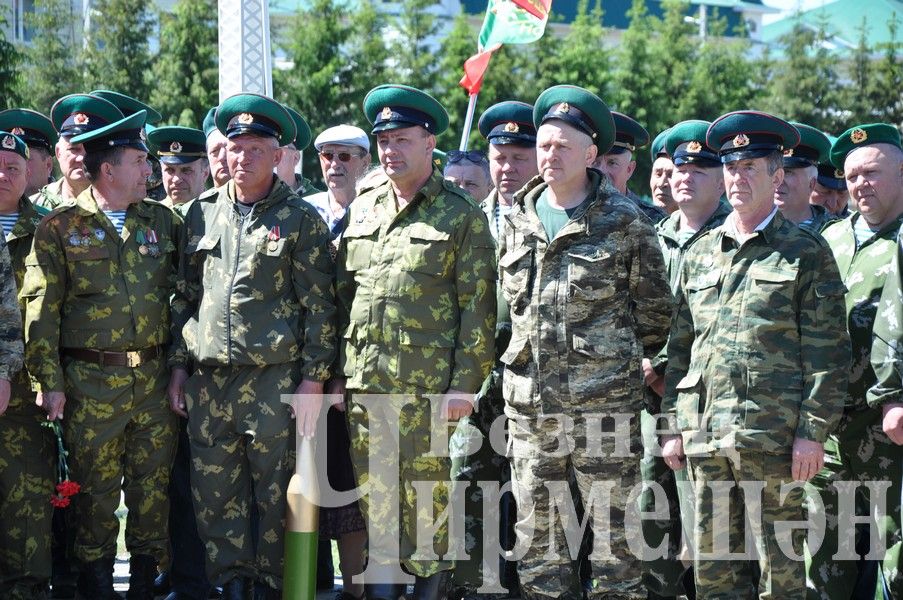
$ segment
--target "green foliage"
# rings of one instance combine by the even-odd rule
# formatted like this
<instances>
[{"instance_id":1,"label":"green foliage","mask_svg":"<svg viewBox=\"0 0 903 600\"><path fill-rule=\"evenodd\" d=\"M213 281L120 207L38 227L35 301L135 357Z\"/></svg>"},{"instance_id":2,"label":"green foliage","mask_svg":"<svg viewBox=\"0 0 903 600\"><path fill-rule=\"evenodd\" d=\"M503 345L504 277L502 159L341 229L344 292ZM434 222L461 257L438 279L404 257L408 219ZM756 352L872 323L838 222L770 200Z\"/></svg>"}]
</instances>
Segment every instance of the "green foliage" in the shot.
<instances>
[{"instance_id":1,"label":"green foliage","mask_svg":"<svg viewBox=\"0 0 903 600\"><path fill-rule=\"evenodd\" d=\"M141 99L148 99L152 59L149 50L149 40L154 33L154 21L148 9L149 4L144 0L97 0L92 5L90 34L86 42L84 56L85 78L84 87L89 90L99 88L109 89Z\"/></svg>"},{"instance_id":2,"label":"green foliage","mask_svg":"<svg viewBox=\"0 0 903 600\"><path fill-rule=\"evenodd\" d=\"M149 103L163 115L164 123L199 128L208 109L218 103L218 65L217 4L215 0L178 0L171 14L160 14L160 44L159 53L153 64L151 81L155 83L150 91Z\"/></svg>"},{"instance_id":3,"label":"green foliage","mask_svg":"<svg viewBox=\"0 0 903 600\"><path fill-rule=\"evenodd\" d=\"M24 106L48 114L53 103L62 96L82 90L82 75L78 62L78 56L74 49L76 27L81 27L81 23L75 19L68 0L36 0L34 13L28 15L27 22L33 31L31 46L27 52L23 75L28 82L28 94L23 97Z\"/></svg>"},{"instance_id":4,"label":"green foliage","mask_svg":"<svg viewBox=\"0 0 903 600\"><path fill-rule=\"evenodd\" d=\"M18 101L18 86L20 75L18 67L24 59L18 48L6 38L5 32L8 21L4 10L0 14L0 110L8 108L15 107Z\"/></svg>"},{"instance_id":5,"label":"green foliage","mask_svg":"<svg viewBox=\"0 0 903 600\"><path fill-rule=\"evenodd\" d=\"M431 8L437 5L437 0L401 0L399 4L399 12L392 25L394 38L391 46L396 72L400 80L414 87L428 91L434 91L434 77L436 66L435 48L430 47L427 40L439 32L439 26L434 15L430 12Z\"/></svg>"}]
</instances>

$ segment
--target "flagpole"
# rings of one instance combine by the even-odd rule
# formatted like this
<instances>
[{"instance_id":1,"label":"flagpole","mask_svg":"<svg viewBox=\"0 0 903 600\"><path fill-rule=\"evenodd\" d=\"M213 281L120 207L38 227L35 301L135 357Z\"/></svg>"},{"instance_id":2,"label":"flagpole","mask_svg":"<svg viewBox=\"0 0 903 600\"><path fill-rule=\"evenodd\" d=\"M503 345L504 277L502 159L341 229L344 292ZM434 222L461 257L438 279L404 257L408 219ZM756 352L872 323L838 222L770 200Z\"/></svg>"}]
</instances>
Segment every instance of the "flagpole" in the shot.
<instances>
[{"instance_id":1,"label":"flagpole","mask_svg":"<svg viewBox=\"0 0 903 600\"><path fill-rule=\"evenodd\" d=\"M459 148L460 151L466 151L468 145L469 137L472 127L475 111L477 99L479 92L469 95L469 101L465 118L462 135Z\"/></svg>"}]
</instances>

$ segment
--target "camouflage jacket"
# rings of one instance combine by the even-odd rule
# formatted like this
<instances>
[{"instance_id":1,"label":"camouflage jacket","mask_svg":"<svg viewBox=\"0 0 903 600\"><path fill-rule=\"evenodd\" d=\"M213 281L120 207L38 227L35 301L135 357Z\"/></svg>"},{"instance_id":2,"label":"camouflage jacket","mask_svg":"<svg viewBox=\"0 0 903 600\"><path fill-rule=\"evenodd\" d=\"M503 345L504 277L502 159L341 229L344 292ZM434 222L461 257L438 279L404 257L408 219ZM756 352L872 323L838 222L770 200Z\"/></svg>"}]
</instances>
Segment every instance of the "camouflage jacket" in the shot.
<instances>
[{"instance_id":1,"label":"camouflage jacket","mask_svg":"<svg viewBox=\"0 0 903 600\"><path fill-rule=\"evenodd\" d=\"M866 393L876 382L875 374L871 366L871 351L874 325L880 299L896 248L896 238L903 219L903 214L874 235L858 248L854 233L854 225L861 215L853 213L851 217L829 225L821 234L832 250L847 291L846 296L847 326L852 348L852 358L845 409L861 409L867 406Z\"/></svg>"},{"instance_id":2,"label":"camouflage jacket","mask_svg":"<svg viewBox=\"0 0 903 600\"><path fill-rule=\"evenodd\" d=\"M18 207L19 216L12 230L6 236L6 243L11 259L17 289L21 291L23 286L26 260L31 251L35 231L39 222L49 211L45 208L36 206L27 198L23 197L19 202ZM29 386L28 377L24 368L17 379L17 384L26 390ZM19 300L19 305L23 324L25 319L25 302L20 293Z\"/></svg>"},{"instance_id":3,"label":"camouflage jacket","mask_svg":"<svg viewBox=\"0 0 903 600\"><path fill-rule=\"evenodd\" d=\"M453 184L446 182L435 168L429 180L406 206L398 211L396 196L389 181L362 192L346 212L347 225L339 246L337 291L342 335L340 362L348 388L376 393L404 393L437 394L452 389L470 393L477 392L492 367L494 355L493 335L496 321L496 267L494 243L484 214L473 200Z\"/></svg>"},{"instance_id":4,"label":"camouflage jacket","mask_svg":"<svg viewBox=\"0 0 903 600\"><path fill-rule=\"evenodd\" d=\"M719 448L742 448L773 453L789 454L795 437L824 442L841 417L849 362L849 340L845 329L844 288L830 251L820 239L799 228L776 212L771 221L741 245L727 219L725 224L702 235L687 252L682 269L677 298L677 308L669 338L665 396L662 401L663 411L676 414L676 425L683 434L685 449L688 453L709 452Z\"/></svg>"},{"instance_id":5,"label":"camouflage jacket","mask_svg":"<svg viewBox=\"0 0 903 600\"><path fill-rule=\"evenodd\" d=\"M501 355L507 346L510 337L511 325L508 307L501 292L501 287L497 285L496 348L497 357ZM487 197L481 202L480 206L487 218L493 238L496 239L496 260L498 260L500 246L493 225L498 198L498 191L494 188ZM498 223L503 235L507 221L503 216Z\"/></svg>"},{"instance_id":6,"label":"camouflage jacket","mask_svg":"<svg viewBox=\"0 0 903 600\"><path fill-rule=\"evenodd\" d=\"M886 404L903 402L903 381L900 376L903 371L903 238L898 234L885 283L877 309L877 316L874 323L873 342L871 349L871 366L875 373L876 383L867 393L868 406L878 407Z\"/></svg>"},{"instance_id":7,"label":"camouflage jacket","mask_svg":"<svg viewBox=\"0 0 903 600\"><path fill-rule=\"evenodd\" d=\"M838 218L828 212L823 206L815 205L809 205L812 213L812 219L804 222L799 226L813 233L819 234L828 226L832 223L838 220Z\"/></svg>"},{"instance_id":8,"label":"camouflage jacket","mask_svg":"<svg viewBox=\"0 0 903 600\"><path fill-rule=\"evenodd\" d=\"M191 360L209 366L244 366L280 364L299 360L304 378L320 381L328 380L336 349L334 266L328 251L330 236L318 213L276 177L269 195L255 204L245 218L235 206L235 182L207 191L190 203L187 210L180 276L173 302L173 351L170 357L170 366L187 366Z\"/></svg>"},{"instance_id":9,"label":"camouflage jacket","mask_svg":"<svg viewBox=\"0 0 903 600\"><path fill-rule=\"evenodd\" d=\"M63 391L63 376L59 356L59 348L84 348L117 351L140 350L169 343L170 299L177 263L177 249L181 234L181 220L168 208L148 198L128 207L121 236L99 208L90 186L72 203L61 205L41 221L35 233L34 247L27 259L22 295L26 302L26 364L36 390Z\"/></svg>"},{"instance_id":10,"label":"camouflage jacket","mask_svg":"<svg viewBox=\"0 0 903 600\"><path fill-rule=\"evenodd\" d=\"M658 224L661 221L670 215L663 209L643 199L632 191L628 189L626 195L626 197L632 201L646 218L654 225Z\"/></svg>"},{"instance_id":11,"label":"camouflage jacket","mask_svg":"<svg viewBox=\"0 0 903 600\"><path fill-rule=\"evenodd\" d=\"M17 298L16 278L5 240L0 235L0 379L12 380L23 366L23 333L22 319Z\"/></svg>"},{"instance_id":12,"label":"camouflage jacket","mask_svg":"<svg viewBox=\"0 0 903 600\"><path fill-rule=\"evenodd\" d=\"M553 240L549 240L535 210L536 200L547 186L538 175L515 196L515 208L508 218L499 264L502 290L511 310L512 338L501 360L506 364L505 387L506 413L512 417L554 412L597 411L605 406L607 391L613 387L630 390L637 399L637 411L642 407L641 358L656 353L666 341L672 304L661 251L653 228L632 201L617 193L596 170L587 169L594 190L593 197L582 203Z\"/></svg>"},{"instance_id":13,"label":"camouflage jacket","mask_svg":"<svg viewBox=\"0 0 903 600\"><path fill-rule=\"evenodd\" d=\"M702 235L711 229L720 226L733 209L723 197L719 202L715 211L701 229L694 234L682 244L679 236L680 211L676 211L661 221L655 226L664 259L672 293L676 296L683 259L688 248ZM652 360L652 366L659 375L664 375L667 359L667 347L663 346L659 353Z\"/></svg>"},{"instance_id":14,"label":"camouflage jacket","mask_svg":"<svg viewBox=\"0 0 903 600\"><path fill-rule=\"evenodd\" d=\"M52 210L67 202L63 197L62 187L64 179L61 177L55 181L46 185L30 197L31 202L35 205L50 210Z\"/></svg>"}]
</instances>

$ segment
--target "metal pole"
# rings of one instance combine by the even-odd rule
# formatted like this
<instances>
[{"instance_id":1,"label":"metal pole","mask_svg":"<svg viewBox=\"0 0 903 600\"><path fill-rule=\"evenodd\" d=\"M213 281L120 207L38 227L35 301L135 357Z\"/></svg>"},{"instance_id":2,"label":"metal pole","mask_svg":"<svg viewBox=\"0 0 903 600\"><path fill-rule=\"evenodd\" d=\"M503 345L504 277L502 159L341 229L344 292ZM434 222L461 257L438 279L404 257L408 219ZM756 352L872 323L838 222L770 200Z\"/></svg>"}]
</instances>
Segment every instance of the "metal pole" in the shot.
<instances>
[{"instance_id":1,"label":"metal pole","mask_svg":"<svg viewBox=\"0 0 903 600\"><path fill-rule=\"evenodd\" d=\"M219 100L241 92L251 92L272 96L272 72L268 6L267 0L218 0L219 62Z\"/></svg>"},{"instance_id":2,"label":"metal pole","mask_svg":"<svg viewBox=\"0 0 903 600\"><path fill-rule=\"evenodd\" d=\"M468 143L470 131L471 131L476 104L478 96L478 92L469 96L469 101L464 124L459 150L466 151Z\"/></svg>"}]
</instances>

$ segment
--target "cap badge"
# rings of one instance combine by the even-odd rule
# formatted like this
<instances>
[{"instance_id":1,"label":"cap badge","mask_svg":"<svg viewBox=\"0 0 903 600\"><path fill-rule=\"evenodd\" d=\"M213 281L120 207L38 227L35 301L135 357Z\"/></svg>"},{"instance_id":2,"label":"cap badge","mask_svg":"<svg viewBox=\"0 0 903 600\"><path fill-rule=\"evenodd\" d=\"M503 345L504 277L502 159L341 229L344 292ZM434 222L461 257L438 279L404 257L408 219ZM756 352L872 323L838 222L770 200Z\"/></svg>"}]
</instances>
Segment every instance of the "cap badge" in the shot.
<instances>
[{"instance_id":1,"label":"cap badge","mask_svg":"<svg viewBox=\"0 0 903 600\"><path fill-rule=\"evenodd\" d=\"M519 127L517 123L513 122L507 122L504 127L504 131L510 133L519 133Z\"/></svg>"},{"instance_id":2,"label":"cap badge","mask_svg":"<svg viewBox=\"0 0 903 600\"><path fill-rule=\"evenodd\" d=\"M569 103L565 102L564 102L560 104L556 110L556 112L567 113L569 113L570 109Z\"/></svg>"},{"instance_id":3,"label":"cap badge","mask_svg":"<svg viewBox=\"0 0 903 600\"><path fill-rule=\"evenodd\" d=\"M858 144L867 140L868 136L867 132L860 128L854 128L850 134L850 139L854 144Z\"/></svg>"},{"instance_id":4,"label":"cap badge","mask_svg":"<svg viewBox=\"0 0 903 600\"><path fill-rule=\"evenodd\" d=\"M381 118L384 120L388 120L392 118L392 114L393 112L391 108L387 106L382 109L381 114Z\"/></svg>"},{"instance_id":5,"label":"cap badge","mask_svg":"<svg viewBox=\"0 0 903 600\"><path fill-rule=\"evenodd\" d=\"M182 145L177 141L175 141L171 143L169 148L171 153L181 153L182 151Z\"/></svg>"},{"instance_id":6,"label":"cap badge","mask_svg":"<svg viewBox=\"0 0 903 600\"><path fill-rule=\"evenodd\" d=\"M741 133L733 138L732 143L735 148L747 146L750 142L748 137L744 134Z\"/></svg>"},{"instance_id":7,"label":"cap badge","mask_svg":"<svg viewBox=\"0 0 903 600\"><path fill-rule=\"evenodd\" d=\"M835 169L834 174L835 178L841 179L844 178L844 173L843 171L839 169Z\"/></svg>"},{"instance_id":8,"label":"cap badge","mask_svg":"<svg viewBox=\"0 0 903 600\"><path fill-rule=\"evenodd\" d=\"M2 143L2 147L9 150L14 150L16 147L16 142L14 136L8 135L3 137Z\"/></svg>"},{"instance_id":9,"label":"cap badge","mask_svg":"<svg viewBox=\"0 0 903 600\"><path fill-rule=\"evenodd\" d=\"M25 134L25 132L23 128L17 126L11 129L11 133L14 135L21 136Z\"/></svg>"},{"instance_id":10,"label":"cap badge","mask_svg":"<svg viewBox=\"0 0 903 600\"><path fill-rule=\"evenodd\" d=\"M783 155L783 156L788 157L792 157L794 153L794 149L792 148L784 150Z\"/></svg>"},{"instance_id":11,"label":"cap badge","mask_svg":"<svg viewBox=\"0 0 903 600\"><path fill-rule=\"evenodd\" d=\"M85 125L89 123L89 118L87 114L83 113L75 113L73 116L73 122L77 125Z\"/></svg>"},{"instance_id":12,"label":"cap badge","mask_svg":"<svg viewBox=\"0 0 903 600\"><path fill-rule=\"evenodd\" d=\"M139 138L142 142L146 142L147 141L147 137L145 132L143 128L139 130Z\"/></svg>"},{"instance_id":13,"label":"cap badge","mask_svg":"<svg viewBox=\"0 0 903 600\"><path fill-rule=\"evenodd\" d=\"M690 153L697 153L701 152L702 148L702 144L699 142L695 140L688 142L686 147L686 151Z\"/></svg>"},{"instance_id":14,"label":"cap badge","mask_svg":"<svg viewBox=\"0 0 903 600\"><path fill-rule=\"evenodd\" d=\"M240 113L237 118L238 122L242 124L249 124L254 122L254 118L252 114L244 112L246 113Z\"/></svg>"}]
</instances>

